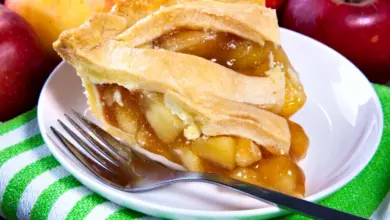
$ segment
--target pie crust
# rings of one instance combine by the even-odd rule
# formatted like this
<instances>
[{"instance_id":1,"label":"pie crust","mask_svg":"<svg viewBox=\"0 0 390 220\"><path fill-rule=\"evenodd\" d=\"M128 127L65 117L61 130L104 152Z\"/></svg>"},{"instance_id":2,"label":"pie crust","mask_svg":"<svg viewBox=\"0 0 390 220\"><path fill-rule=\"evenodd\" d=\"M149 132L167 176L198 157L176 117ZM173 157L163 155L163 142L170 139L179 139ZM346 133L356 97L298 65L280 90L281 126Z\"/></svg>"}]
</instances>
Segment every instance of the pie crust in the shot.
<instances>
[{"instance_id":1,"label":"pie crust","mask_svg":"<svg viewBox=\"0 0 390 220\"><path fill-rule=\"evenodd\" d=\"M176 0L144 1L121 1L108 13L98 13L93 15L80 27L63 32L53 46L61 57L75 67L83 82L91 112L103 123L106 130L129 145L134 150L150 155L150 151L141 146L137 137L140 126L129 124L128 129L119 128L107 115L107 111L113 102L118 108L134 104L128 104L132 99L123 98L124 94L144 100L159 100L181 122L174 120L166 121L184 129L182 137L185 143L211 137L221 137L220 141L229 144L227 137L239 137L237 146L251 146L253 150L261 145L262 151L255 150L260 156L263 151L270 155L268 161L276 161L296 171L296 189L286 189L273 185L265 185L293 195L300 196L304 195L304 175L292 159L285 159L298 149L290 149L296 145L293 131L299 132L299 144L307 145L306 137L300 127L287 119L302 107L306 99L299 77L289 62L280 45L280 35L275 11L265 7L254 0L222 0L218 1L204 0ZM267 69L259 75L248 75L237 62L249 62L248 57L237 59L229 59L226 64L206 56L196 56L202 46L206 48L219 40L224 39L224 45L217 49L230 46L233 54L240 46L250 53L257 55L264 53L258 49L256 54L252 48L266 48L266 59L252 63L257 69L266 62ZM235 168L248 166L253 163L237 159L241 161L233 166L223 164L222 168L232 171L228 175L239 175L243 168ZM177 161L171 157L161 154L158 159L169 166L180 169ZM172 135L160 133L156 135L164 142L169 142ZM258 167L273 167L272 162L265 162ZM205 160L213 155L203 154L200 149L198 153ZM226 54L221 52L218 56L218 60ZM111 96L104 96L105 91L110 92ZM295 158L302 159L304 152ZM185 164L186 169L192 169ZM241 56L247 55L236 52ZM194 152L199 148L193 147ZM161 108L160 112L167 111ZM264 155L257 158L268 157Z\"/></svg>"}]
</instances>

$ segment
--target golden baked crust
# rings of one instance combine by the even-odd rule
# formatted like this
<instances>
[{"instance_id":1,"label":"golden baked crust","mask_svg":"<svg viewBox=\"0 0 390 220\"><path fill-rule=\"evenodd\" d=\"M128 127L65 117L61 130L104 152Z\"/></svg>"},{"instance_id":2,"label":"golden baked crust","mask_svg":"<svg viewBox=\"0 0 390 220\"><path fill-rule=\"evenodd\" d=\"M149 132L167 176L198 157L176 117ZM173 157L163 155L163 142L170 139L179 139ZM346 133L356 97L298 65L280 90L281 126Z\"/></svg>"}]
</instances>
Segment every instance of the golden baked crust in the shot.
<instances>
[{"instance_id":1,"label":"golden baked crust","mask_svg":"<svg viewBox=\"0 0 390 220\"><path fill-rule=\"evenodd\" d=\"M278 45L280 40L275 11L264 7L249 0L236 1L230 0L212 1L167 0L150 3L153 1L122 1L115 6L110 13L95 14L79 28L65 31L54 44L54 48L64 59L75 67L83 82L90 107L93 114L105 123L102 107L95 84L114 83L132 90L146 90L164 93L167 100L171 100L182 109L200 116L204 119L201 128L203 134L211 136L220 135L233 135L251 139L274 154L288 154L291 139L288 125L286 119L274 113L280 111L284 104L286 81L285 73L277 67L267 72L267 77L247 76L199 57L161 49L147 48L143 46L174 29L183 28L196 30L207 29L218 32L229 33L262 45L266 41L271 41ZM115 136L127 142L138 150L143 151L137 145L133 134L126 133L105 122L106 129ZM291 76L293 80L298 76Z\"/></svg>"},{"instance_id":2,"label":"golden baked crust","mask_svg":"<svg viewBox=\"0 0 390 220\"><path fill-rule=\"evenodd\" d=\"M111 12L112 13L125 18L128 20L130 26L139 20L158 10L162 7L167 7L176 4L186 3L193 2L201 0L130 0L132 1L126 0L116 1L116 4L113 8ZM233 3L255 3L264 6L265 4L265 0L214 0L218 2Z\"/></svg>"}]
</instances>

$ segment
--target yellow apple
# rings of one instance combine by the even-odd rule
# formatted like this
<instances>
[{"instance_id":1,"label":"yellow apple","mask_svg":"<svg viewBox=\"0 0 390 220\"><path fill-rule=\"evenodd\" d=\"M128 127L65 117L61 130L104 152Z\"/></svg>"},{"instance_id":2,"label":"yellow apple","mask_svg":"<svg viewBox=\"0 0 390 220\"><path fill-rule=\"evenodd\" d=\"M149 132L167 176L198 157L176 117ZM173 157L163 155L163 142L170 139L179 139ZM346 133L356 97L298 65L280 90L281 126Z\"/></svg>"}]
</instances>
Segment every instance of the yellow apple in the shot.
<instances>
[{"instance_id":1,"label":"yellow apple","mask_svg":"<svg viewBox=\"0 0 390 220\"><path fill-rule=\"evenodd\" d=\"M56 40L61 32L67 29L76 27L82 24L92 12L102 12L110 10L115 0L6 0L5 5L9 8L23 17L28 21L40 38L40 43L46 53L53 58L57 56L52 47L52 43Z\"/></svg>"}]
</instances>

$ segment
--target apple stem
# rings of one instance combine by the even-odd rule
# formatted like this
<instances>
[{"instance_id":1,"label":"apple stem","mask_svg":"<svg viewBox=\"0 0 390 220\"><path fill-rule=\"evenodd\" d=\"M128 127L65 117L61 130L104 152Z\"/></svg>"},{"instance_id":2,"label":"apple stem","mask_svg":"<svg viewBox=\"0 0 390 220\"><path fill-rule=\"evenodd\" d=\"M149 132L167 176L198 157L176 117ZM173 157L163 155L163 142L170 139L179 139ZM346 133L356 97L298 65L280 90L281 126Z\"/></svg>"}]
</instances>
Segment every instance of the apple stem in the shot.
<instances>
[{"instance_id":1,"label":"apple stem","mask_svg":"<svg viewBox=\"0 0 390 220\"><path fill-rule=\"evenodd\" d=\"M351 3L354 4L352 3L357 4L362 3L366 1L367 0L343 0L347 3Z\"/></svg>"}]
</instances>

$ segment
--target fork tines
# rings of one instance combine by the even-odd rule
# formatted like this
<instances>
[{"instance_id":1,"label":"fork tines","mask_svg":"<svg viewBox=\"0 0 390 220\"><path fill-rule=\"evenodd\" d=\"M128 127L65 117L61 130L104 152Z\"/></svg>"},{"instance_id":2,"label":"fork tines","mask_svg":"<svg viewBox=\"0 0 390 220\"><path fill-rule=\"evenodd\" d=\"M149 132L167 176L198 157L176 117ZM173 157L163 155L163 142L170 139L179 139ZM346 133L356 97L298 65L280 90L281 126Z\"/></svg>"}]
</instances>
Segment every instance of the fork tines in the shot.
<instances>
[{"instance_id":1,"label":"fork tines","mask_svg":"<svg viewBox=\"0 0 390 220\"><path fill-rule=\"evenodd\" d=\"M85 128L84 129L74 121L71 117L66 114L65 115L66 120L73 126L79 135L74 132L71 128L60 120L58 120L59 123L64 130L77 144L81 146L83 150L78 148L54 127L50 128L55 135L77 159L93 172L100 166L112 173L115 173L125 165L130 158L127 159L122 155L113 147L109 144L122 144L97 125L87 119L79 113L73 110L72 113L81 121ZM83 141L83 138L88 141Z\"/></svg>"}]
</instances>

